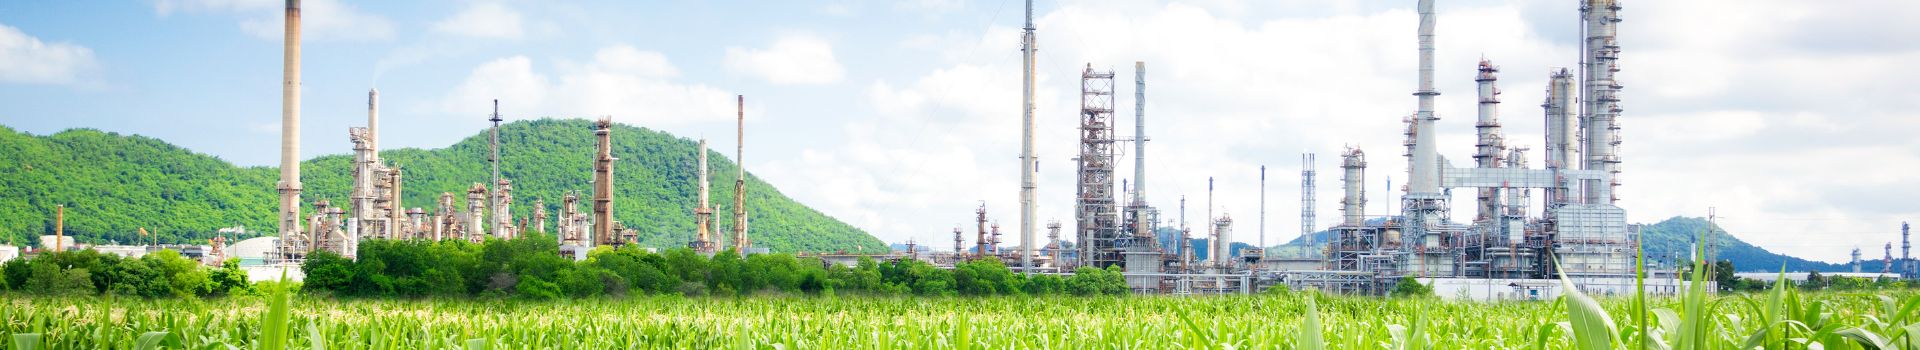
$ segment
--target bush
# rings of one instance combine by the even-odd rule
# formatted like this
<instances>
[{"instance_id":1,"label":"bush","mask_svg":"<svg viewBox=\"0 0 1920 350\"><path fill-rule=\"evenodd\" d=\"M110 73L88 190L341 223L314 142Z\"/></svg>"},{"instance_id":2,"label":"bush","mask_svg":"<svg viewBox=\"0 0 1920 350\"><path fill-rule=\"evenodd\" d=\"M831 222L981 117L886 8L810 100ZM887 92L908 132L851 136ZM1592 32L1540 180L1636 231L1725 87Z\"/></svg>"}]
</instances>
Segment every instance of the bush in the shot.
<instances>
[{"instance_id":1,"label":"bush","mask_svg":"<svg viewBox=\"0 0 1920 350\"><path fill-rule=\"evenodd\" d=\"M527 276L524 278L520 279L515 288L516 295L522 298L534 300L551 300L560 298L562 295L562 290L559 285L554 283L545 281L533 276Z\"/></svg>"},{"instance_id":2,"label":"bush","mask_svg":"<svg viewBox=\"0 0 1920 350\"><path fill-rule=\"evenodd\" d=\"M1411 298L1432 297L1434 292L1431 287L1421 283L1413 277L1407 276L1398 281L1391 291L1390 295L1394 297Z\"/></svg>"}]
</instances>

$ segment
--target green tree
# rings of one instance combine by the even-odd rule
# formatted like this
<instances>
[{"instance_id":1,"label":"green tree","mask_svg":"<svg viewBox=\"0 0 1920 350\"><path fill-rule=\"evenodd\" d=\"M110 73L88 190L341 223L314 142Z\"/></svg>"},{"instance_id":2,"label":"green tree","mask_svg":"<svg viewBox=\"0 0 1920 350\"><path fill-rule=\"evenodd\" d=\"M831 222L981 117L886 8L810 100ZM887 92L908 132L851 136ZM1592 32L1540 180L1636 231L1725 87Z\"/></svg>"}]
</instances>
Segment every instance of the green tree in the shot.
<instances>
[{"instance_id":1,"label":"green tree","mask_svg":"<svg viewBox=\"0 0 1920 350\"><path fill-rule=\"evenodd\" d=\"M1391 290L1390 295L1394 297L1405 298L1421 298L1434 296L1433 289L1429 286L1421 283L1415 278L1411 276L1407 276L1398 281Z\"/></svg>"}]
</instances>

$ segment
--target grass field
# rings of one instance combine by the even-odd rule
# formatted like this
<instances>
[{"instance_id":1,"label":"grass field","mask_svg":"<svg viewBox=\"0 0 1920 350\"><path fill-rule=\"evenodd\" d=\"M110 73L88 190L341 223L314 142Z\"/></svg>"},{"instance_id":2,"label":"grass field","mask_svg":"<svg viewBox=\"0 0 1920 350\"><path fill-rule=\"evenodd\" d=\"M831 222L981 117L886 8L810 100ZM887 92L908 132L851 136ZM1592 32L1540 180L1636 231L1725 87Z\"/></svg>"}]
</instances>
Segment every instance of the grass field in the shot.
<instances>
[{"instance_id":1,"label":"grass field","mask_svg":"<svg viewBox=\"0 0 1920 350\"><path fill-rule=\"evenodd\" d=\"M938 348L1029 349L1064 348L1219 348L1448 349L1543 348L1554 349L1639 348L1637 313L1631 298L1599 300L1614 326L1597 348L1573 335L1585 326L1560 302L1450 302L1431 299L1396 299L1316 296L1307 292L1284 295L1209 297L1046 297L1042 298L786 297L715 298L646 297L538 302L503 300L343 300L290 296L283 330L271 329L273 295L208 300L1 296L0 328L10 348L140 348L143 344L175 348L294 348L361 349L462 348L725 348L846 349ZM1768 348L1806 348L1808 341L1829 349L1862 348L1863 341L1898 348L1913 320L1914 299L1904 295L1781 292L1708 298L1695 305L1683 298L1650 300L1648 348L1731 349L1752 343ZM1692 306L1700 307L1700 321L1687 316Z\"/></svg>"}]
</instances>

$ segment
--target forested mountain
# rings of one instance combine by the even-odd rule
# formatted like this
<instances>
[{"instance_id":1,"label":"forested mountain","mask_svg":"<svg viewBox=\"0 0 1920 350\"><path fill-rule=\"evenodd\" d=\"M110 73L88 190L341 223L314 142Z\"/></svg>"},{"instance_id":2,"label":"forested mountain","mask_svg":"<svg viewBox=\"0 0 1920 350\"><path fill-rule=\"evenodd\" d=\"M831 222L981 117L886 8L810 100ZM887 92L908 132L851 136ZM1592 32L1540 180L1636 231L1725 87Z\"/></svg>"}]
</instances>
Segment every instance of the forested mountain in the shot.
<instances>
[{"instance_id":1,"label":"forested mountain","mask_svg":"<svg viewBox=\"0 0 1920 350\"><path fill-rule=\"evenodd\" d=\"M30 237L53 232L53 205L67 204L66 232L83 242L128 242L153 239L136 235L140 227L155 233L160 242L204 242L217 228L242 225L257 233L273 230L278 171L273 167L237 167L215 157L186 150L155 139L80 128L40 137L0 127L0 240L26 244ZM696 141L648 129L616 124L613 133L615 164L615 218L638 232L645 247L681 247L695 235L692 214L698 190ZM544 199L550 215L557 216L564 191L591 192L591 159L596 147L589 120L514 121L501 127L501 176L513 180L515 217L531 216L533 199ZM746 199L753 243L777 252L815 251L885 251L885 244L861 230L795 202L749 173ZM489 178L487 133L483 130L447 148L385 150L382 159L404 171L404 205L433 211L441 192L453 192L464 207L464 190ZM351 155L328 155L303 162L304 202L326 199L344 205L350 186ZM712 194L719 231L730 232L736 165L719 152L710 151ZM583 197L580 210L591 210Z\"/></svg>"},{"instance_id":2,"label":"forested mountain","mask_svg":"<svg viewBox=\"0 0 1920 350\"><path fill-rule=\"evenodd\" d=\"M1779 271L1783 264L1788 271L1852 271L1848 265L1809 260L1772 252L1740 240L1718 226L1713 227L1712 242L1717 248L1716 259L1732 261L1736 270L1742 272L1758 272ZM1695 240L1709 226L1706 218L1674 217L1657 223L1640 225L1646 257L1651 264L1674 266L1673 262L1690 258ZM1280 252L1303 255L1307 252L1302 239L1298 237L1276 248ZM1321 244L1335 237L1332 231L1320 231L1313 235ZM1881 262L1876 260L1863 263L1863 272L1878 272Z\"/></svg>"}]
</instances>

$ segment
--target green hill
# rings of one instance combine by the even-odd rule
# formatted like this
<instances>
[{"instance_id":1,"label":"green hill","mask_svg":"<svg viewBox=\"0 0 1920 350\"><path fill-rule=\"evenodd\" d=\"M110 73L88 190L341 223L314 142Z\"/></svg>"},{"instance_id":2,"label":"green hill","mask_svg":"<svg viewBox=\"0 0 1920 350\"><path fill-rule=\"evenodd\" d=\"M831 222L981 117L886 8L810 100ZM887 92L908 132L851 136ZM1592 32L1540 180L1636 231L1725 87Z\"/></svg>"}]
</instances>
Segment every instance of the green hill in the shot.
<instances>
[{"instance_id":1,"label":"green hill","mask_svg":"<svg viewBox=\"0 0 1920 350\"><path fill-rule=\"evenodd\" d=\"M82 129L69 130L47 136L34 136L0 126L0 240L26 244L31 237L53 232L53 205L67 204L66 232L83 242L127 242L150 239L137 236L137 228L149 229L163 242L204 242L217 228L242 225L253 231L273 231L277 174L275 167L236 167L216 157L197 153L152 138ZM680 247L693 237L692 211L697 197L695 141L647 129L616 124L613 134L616 178L615 218L640 233L643 246ZM563 191L589 192L594 144L590 122L582 120L540 120L509 123L501 127L502 176L513 180L515 217L529 216L534 198L542 198L556 215ZM747 184L747 203L754 245L780 252L813 251L884 251L886 245L861 230L791 200L749 172ZM381 152L385 161L404 170L404 206L432 209L442 191L462 196L466 188L489 179L485 130L444 149L400 149ZM350 185L350 155L327 155L303 162L304 202L325 199L344 204ZM729 231L736 166L718 152L711 152L713 195L720 231Z\"/></svg>"},{"instance_id":2,"label":"green hill","mask_svg":"<svg viewBox=\"0 0 1920 350\"><path fill-rule=\"evenodd\" d=\"M1768 251L1740 240L1716 225L1713 230L1713 241L1717 248L1717 259L1731 261L1737 270L1743 272L1758 272L1779 271L1783 263L1789 271L1852 271L1848 265L1813 261ZM1694 240L1708 225L1706 218L1673 217L1657 223L1641 225L1641 234L1648 261L1672 262L1690 258ZM1290 257L1307 256L1308 251L1302 239L1297 237L1291 241L1274 248L1273 254ZM1323 231L1313 234L1322 244L1335 237L1332 231ZM1863 262L1863 271L1878 272L1880 265L1879 261Z\"/></svg>"}]
</instances>

